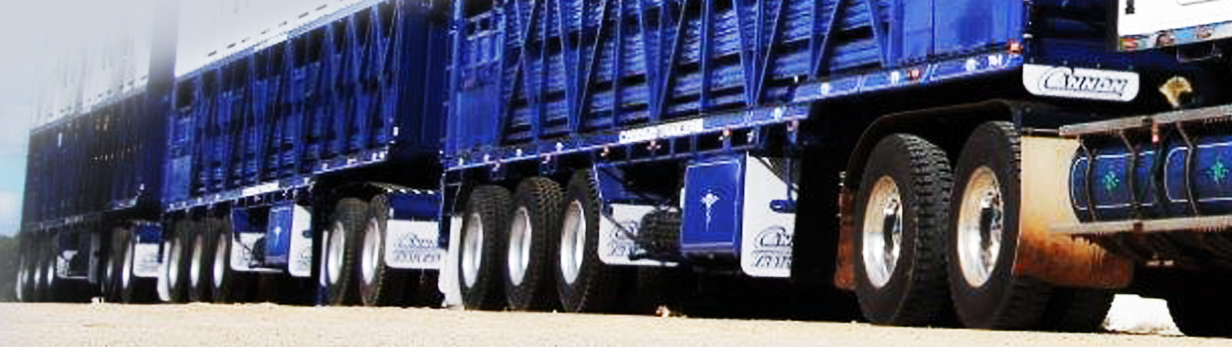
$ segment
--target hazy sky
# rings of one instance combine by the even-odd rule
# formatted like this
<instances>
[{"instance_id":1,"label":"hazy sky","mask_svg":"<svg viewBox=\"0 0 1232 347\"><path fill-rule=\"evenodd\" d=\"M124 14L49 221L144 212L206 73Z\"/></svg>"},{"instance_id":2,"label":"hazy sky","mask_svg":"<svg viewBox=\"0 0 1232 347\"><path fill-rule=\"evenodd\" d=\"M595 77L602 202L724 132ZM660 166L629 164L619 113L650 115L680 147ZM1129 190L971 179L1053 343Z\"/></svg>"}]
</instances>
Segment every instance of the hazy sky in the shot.
<instances>
[{"instance_id":1,"label":"hazy sky","mask_svg":"<svg viewBox=\"0 0 1232 347\"><path fill-rule=\"evenodd\" d=\"M40 0L36 1L7 1L0 13L0 77L0 146L0 235L14 234L20 226L21 202L24 188L26 141L35 113L56 109L79 99L78 95L93 95L114 85L113 81L138 79L145 75L153 2L162 0ZM183 73L204 63L209 52L228 53L225 47L231 44L250 46L326 14L364 0L181 0L177 72ZM82 72L65 73L65 66L79 66ZM135 57L130 60L113 57L125 52ZM81 93L74 93L71 88L82 88ZM116 40L132 40L117 44Z\"/></svg>"}]
</instances>

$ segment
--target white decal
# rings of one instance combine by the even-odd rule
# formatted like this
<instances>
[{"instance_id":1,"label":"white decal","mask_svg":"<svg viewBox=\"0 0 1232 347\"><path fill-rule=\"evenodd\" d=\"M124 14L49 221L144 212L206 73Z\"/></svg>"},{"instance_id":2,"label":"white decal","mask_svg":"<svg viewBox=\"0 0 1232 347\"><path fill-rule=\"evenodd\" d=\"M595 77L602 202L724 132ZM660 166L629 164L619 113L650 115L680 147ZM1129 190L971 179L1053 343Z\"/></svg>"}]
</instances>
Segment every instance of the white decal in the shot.
<instances>
[{"instance_id":1,"label":"white decal","mask_svg":"<svg viewBox=\"0 0 1232 347\"><path fill-rule=\"evenodd\" d=\"M698 119L683 121L623 131L619 134L621 144L640 142L664 138L676 137L694 134L704 131L704 120Z\"/></svg>"},{"instance_id":2,"label":"white decal","mask_svg":"<svg viewBox=\"0 0 1232 347\"><path fill-rule=\"evenodd\" d=\"M1131 101L1139 94L1140 84L1138 73L1129 72L1037 65L1028 64L1023 67L1023 84L1029 92L1036 95L1058 97L1114 101Z\"/></svg>"},{"instance_id":3,"label":"white decal","mask_svg":"<svg viewBox=\"0 0 1232 347\"><path fill-rule=\"evenodd\" d=\"M254 258L251 251L255 245L264 235L261 233L238 233L239 241L237 244L233 238L230 253L230 266L234 271L245 272L250 272L254 270L250 266Z\"/></svg>"},{"instance_id":4,"label":"white decal","mask_svg":"<svg viewBox=\"0 0 1232 347\"><path fill-rule=\"evenodd\" d=\"M385 263L391 267L401 269L440 269L444 262L447 251L439 246L439 222L389 220L387 228L384 251Z\"/></svg>"},{"instance_id":5,"label":"white decal","mask_svg":"<svg viewBox=\"0 0 1232 347\"><path fill-rule=\"evenodd\" d=\"M133 274L138 277L145 278L156 278L159 276L161 267L160 258L160 245L156 244L149 244L139 243L134 247L134 252Z\"/></svg>"}]
</instances>

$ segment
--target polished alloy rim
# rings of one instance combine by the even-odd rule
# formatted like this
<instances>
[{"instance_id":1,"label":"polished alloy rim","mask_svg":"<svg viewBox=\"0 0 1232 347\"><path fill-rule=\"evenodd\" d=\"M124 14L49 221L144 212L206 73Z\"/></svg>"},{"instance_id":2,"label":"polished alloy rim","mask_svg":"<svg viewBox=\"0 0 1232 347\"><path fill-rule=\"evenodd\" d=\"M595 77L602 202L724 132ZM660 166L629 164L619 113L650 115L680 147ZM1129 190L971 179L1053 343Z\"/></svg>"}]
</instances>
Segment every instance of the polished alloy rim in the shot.
<instances>
[{"instance_id":1,"label":"polished alloy rim","mask_svg":"<svg viewBox=\"0 0 1232 347\"><path fill-rule=\"evenodd\" d=\"M964 278L972 287L980 287L987 282L996 268L1004 231L1004 203L1000 186L995 174L989 167L981 167L973 172L964 191L958 217L957 234L957 250L959 263Z\"/></svg>"},{"instance_id":2,"label":"polished alloy rim","mask_svg":"<svg viewBox=\"0 0 1232 347\"><path fill-rule=\"evenodd\" d=\"M54 284L57 279L56 274L56 268L57 258L54 254L51 259L47 264L46 277L46 287L50 290L53 288Z\"/></svg>"},{"instance_id":3,"label":"polished alloy rim","mask_svg":"<svg viewBox=\"0 0 1232 347\"><path fill-rule=\"evenodd\" d=\"M22 257L19 262L19 270L17 275L17 279L15 285L15 292L18 302L24 301L25 295L25 288L26 278L28 271L26 267L26 262L24 257Z\"/></svg>"},{"instance_id":4,"label":"polished alloy rim","mask_svg":"<svg viewBox=\"0 0 1232 347\"><path fill-rule=\"evenodd\" d=\"M528 268L531 255L532 238L533 232L529 215L529 210L525 207L519 207L515 213L510 232L510 239L508 252L507 265L511 282L515 285L520 285L523 281Z\"/></svg>"},{"instance_id":5,"label":"polished alloy rim","mask_svg":"<svg viewBox=\"0 0 1232 347\"><path fill-rule=\"evenodd\" d=\"M482 220L479 213L472 213L468 218L465 227L463 244L461 258L462 277L466 287L471 287L475 285L480 271L484 233L482 224Z\"/></svg>"},{"instance_id":6,"label":"polished alloy rim","mask_svg":"<svg viewBox=\"0 0 1232 347\"><path fill-rule=\"evenodd\" d=\"M167 256L167 286L170 288L175 288L178 284L182 259L182 243L181 239L177 237L170 244Z\"/></svg>"},{"instance_id":7,"label":"polished alloy rim","mask_svg":"<svg viewBox=\"0 0 1232 347\"><path fill-rule=\"evenodd\" d=\"M346 232L344 225L340 222L336 222L333 230L330 234L329 249L327 261L328 279L331 286L337 285L341 278L341 274L343 270L344 256L346 244L345 236Z\"/></svg>"},{"instance_id":8,"label":"polished alloy rim","mask_svg":"<svg viewBox=\"0 0 1232 347\"><path fill-rule=\"evenodd\" d=\"M191 286L195 288L199 286L201 277L203 270L203 264L205 255L204 252L204 236L198 236L194 239L191 260L191 265L189 277Z\"/></svg>"},{"instance_id":9,"label":"polished alloy rim","mask_svg":"<svg viewBox=\"0 0 1232 347\"><path fill-rule=\"evenodd\" d=\"M862 251L865 271L872 285L878 288L885 286L890 280L895 270L902 248L903 222L903 205L899 190L893 179L888 176L883 176L874 184L864 215L862 241Z\"/></svg>"},{"instance_id":10,"label":"polished alloy rim","mask_svg":"<svg viewBox=\"0 0 1232 347\"><path fill-rule=\"evenodd\" d=\"M371 284L375 280L377 268L379 267L382 238L381 232L377 221L374 219L369 221L365 232L363 248L362 265L362 275L364 283Z\"/></svg>"},{"instance_id":11,"label":"polished alloy rim","mask_svg":"<svg viewBox=\"0 0 1232 347\"><path fill-rule=\"evenodd\" d=\"M230 235L226 233L219 234L218 242L215 249L212 277L215 288L221 288L225 279L225 275L229 263Z\"/></svg>"},{"instance_id":12,"label":"polished alloy rim","mask_svg":"<svg viewBox=\"0 0 1232 347\"><path fill-rule=\"evenodd\" d=\"M560 266L564 279L568 285L575 282L580 272L584 258L586 239L587 222L585 216L585 211L580 201L572 201L565 213L560 246Z\"/></svg>"},{"instance_id":13,"label":"polished alloy rim","mask_svg":"<svg viewBox=\"0 0 1232 347\"><path fill-rule=\"evenodd\" d=\"M108 256L105 267L103 271L104 276L103 281L102 287L104 288L104 296L110 295L111 292L115 290L113 281L115 274L115 261L114 256Z\"/></svg>"},{"instance_id":14,"label":"polished alloy rim","mask_svg":"<svg viewBox=\"0 0 1232 347\"><path fill-rule=\"evenodd\" d=\"M127 290L131 286L134 259L135 255L135 245L131 241L126 247L124 258L123 268L121 270L121 284L123 289Z\"/></svg>"}]
</instances>

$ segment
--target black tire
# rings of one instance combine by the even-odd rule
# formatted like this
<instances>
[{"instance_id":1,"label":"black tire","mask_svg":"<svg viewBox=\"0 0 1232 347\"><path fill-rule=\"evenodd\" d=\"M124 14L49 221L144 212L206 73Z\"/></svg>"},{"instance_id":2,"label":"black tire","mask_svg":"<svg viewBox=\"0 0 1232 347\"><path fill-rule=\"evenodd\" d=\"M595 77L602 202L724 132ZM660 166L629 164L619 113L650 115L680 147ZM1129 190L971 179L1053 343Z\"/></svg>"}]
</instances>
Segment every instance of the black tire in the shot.
<instances>
[{"instance_id":1,"label":"black tire","mask_svg":"<svg viewBox=\"0 0 1232 347\"><path fill-rule=\"evenodd\" d=\"M636 267L609 266L602 263L598 252L600 212L600 203L595 178L590 170L580 170L574 174L567 186L565 207L557 252L559 260L572 259L576 264L576 272L565 262L558 262L556 273L557 286L563 310L567 312L584 312L591 313L614 312L625 309L628 302L623 296L623 290L634 284ZM569 250L575 250L578 238L582 239L581 257L576 257L576 250L571 256ZM565 246L568 241L575 245Z\"/></svg>"},{"instance_id":2,"label":"black tire","mask_svg":"<svg viewBox=\"0 0 1232 347\"><path fill-rule=\"evenodd\" d=\"M64 302L65 290L61 279L57 278L56 274L57 262L54 242L48 242L46 246L43 250L44 266L45 286L44 302Z\"/></svg>"},{"instance_id":3,"label":"black tire","mask_svg":"<svg viewBox=\"0 0 1232 347\"><path fill-rule=\"evenodd\" d=\"M490 310L499 310L504 308L507 303L503 286L503 272L507 239L506 232L510 219L512 199L507 189L497 186L479 186L471 193L464 216L458 265L458 278L464 305L467 309Z\"/></svg>"},{"instance_id":4,"label":"black tire","mask_svg":"<svg viewBox=\"0 0 1232 347\"><path fill-rule=\"evenodd\" d=\"M1195 337L1232 337L1232 320L1228 320L1228 312L1232 312L1232 301L1227 298L1226 294L1220 293L1209 293L1198 291L1188 291L1182 295L1175 295L1168 297L1167 302L1173 321L1184 335Z\"/></svg>"},{"instance_id":5,"label":"black tire","mask_svg":"<svg viewBox=\"0 0 1232 347\"><path fill-rule=\"evenodd\" d=\"M404 306L404 291L408 276L408 272L392 268L386 265L385 258L385 247L389 240L387 231L390 207L388 198L384 195L377 195L368 204L367 220L362 231L361 255L354 270L358 273L360 297L363 305L371 307L380 306Z\"/></svg>"},{"instance_id":6,"label":"black tire","mask_svg":"<svg viewBox=\"0 0 1232 347\"><path fill-rule=\"evenodd\" d=\"M120 283L121 301L130 304L139 304L152 303L156 297L155 292L156 281L153 279L137 277L133 270L136 263L136 249L137 241L136 236L129 232L124 235L123 240L124 249L120 273L121 278Z\"/></svg>"},{"instance_id":7,"label":"black tire","mask_svg":"<svg viewBox=\"0 0 1232 347\"><path fill-rule=\"evenodd\" d=\"M362 236L368 212L367 202L354 198L344 198L337 203L330 218L328 235L329 239L326 243L326 280L327 286L325 300L326 304L332 306L354 305L360 303L358 287L360 280L358 272L360 256L362 249Z\"/></svg>"},{"instance_id":8,"label":"black tire","mask_svg":"<svg viewBox=\"0 0 1232 347\"><path fill-rule=\"evenodd\" d=\"M1111 290L1076 288L1059 288L1053 288L1052 294L1047 307L1039 322L1038 329L1050 331L1084 333L1099 332L1103 330L1103 326L1115 296L1115 292Z\"/></svg>"},{"instance_id":9,"label":"black tire","mask_svg":"<svg viewBox=\"0 0 1232 347\"><path fill-rule=\"evenodd\" d=\"M14 286L14 291L16 302L26 302L28 294L27 281L28 266L25 254L19 250L18 264Z\"/></svg>"},{"instance_id":10,"label":"black tire","mask_svg":"<svg viewBox=\"0 0 1232 347\"><path fill-rule=\"evenodd\" d=\"M188 241L191 237L195 222L183 221L176 222L168 242L166 273L166 284L169 302L174 303L185 303L188 299L188 260L189 250Z\"/></svg>"},{"instance_id":11,"label":"black tire","mask_svg":"<svg viewBox=\"0 0 1232 347\"><path fill-rule=\"evenodd\" d=\"M245 302L251 299L254 289L256 279L255 274L236 271L232 268L230 255L234 247L240 247L234 233L231 220L229 216L225 220L211 219L205 219L203 228L212 231L208 233L216 238L213 256L213 261L209 262L214 266L210 271L209 286L212 291L210 295L215 303L234 303Z\"/></svg>"},{"instance_id":12,"label":"black tire","mask_svg":"<svg viewBox=\"0 0 1232 347\"><path fill-rule=\"evenodd\" d=\"M112 230L109 241L107 254L106 267L103 276L104 281L103 296L105 301L116 303L122 302L121 275L126 245L124 243L129 233L127 229L117 227Z\"/></svg>"},{"instance_id":13,"label":"black tire","mask_svg":"<svg viewBox=\"0 0 1232 347\"><path fill-rule=\"evenodd\" d=\"M949 221L949 202L952 179L948 159L940 148L917 136L897 134L882 139L871 153L863 174L855 211L856 231L852 240L859 251L855 252L856 294L863 314L872 324L911 326L942 325L953 315L947 289L945 248ZM884 236L868 239L866 233L876 233Z\"/></svg>"},{"instance_id":14,"label":"black tire","mask_svg":"<svg viewBox=\"0 0 1232 347\"><path fill-rule=\"evenodd\" d=\"M188 299L193 302L210 302L213 292L212 283L213 263L216 253L214 249L217 239L209 225L193 229L195 230L190 239L190 247L185 250L188 257L187 276L188 282L187 291Z\"/></svg>"},{"instance_id":15,"label":"black tire","mask_svg":"<svg viewBox=\"0 0 1232 347\"><path fill-rule=\"evenodd\" d=\"M947 252L950 265L949 279L952 296L961 323L968 328L1021 330L1036 326L1047 306L1051 290L1049 285L1031 278L1014 275L1012 269L1017 250L1021 190L1020 173L1020 138L1012 124L1007 122L988 122L976 128L965 144L958 163L951 205L952 217L950 241ZM966 256L959 253L964 240L978 241L979 249L988 248L976 255L969 248ZM975 260L975 256L984 257L990 254L996 249L996 258ZM993 243L994 235L999 235L999 247ZM964 266L971 271L972 275L964 274ZM994 226L999 226L1001 231L995 234ZM964 201L964 196L972 197L969 201ZM963 212L964 204L971 208ZM999 208L981 208L986 205Z\"/></svg>"},{"instance_id":16,"label":"black tire","mask_svg":"<svg viewBox=\"0 0 1232 347\"><path fill-rule=\"evenodd\" d=\"M553 272L556 267L554 246L559 238L558 234L563 208L564 193L558 184L548 178L533 177L524 180L518 187L514 197L515 203L514 210L507 228L508 242L506 252L505 290L510 309L520 311L549 311L555 309L560 303L555 284L555 276Z\"/></svg>"}]
</instances>

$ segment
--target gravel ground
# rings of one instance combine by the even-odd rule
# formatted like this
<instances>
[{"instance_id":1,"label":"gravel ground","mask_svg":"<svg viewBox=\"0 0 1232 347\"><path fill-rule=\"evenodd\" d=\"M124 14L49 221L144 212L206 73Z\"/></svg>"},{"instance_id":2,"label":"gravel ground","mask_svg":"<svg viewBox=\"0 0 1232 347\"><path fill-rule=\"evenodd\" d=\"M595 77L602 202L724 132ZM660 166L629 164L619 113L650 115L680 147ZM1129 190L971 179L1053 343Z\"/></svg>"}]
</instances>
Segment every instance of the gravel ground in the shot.
<instances>
[{"instance_id":1,"label":"gravel ground","mask_svg":"<svg viewBox=\"0 0 1232 347\"><path fill-rule=\"evenodd\" d=\"M1002 332L944 329L875 327L866 324L702 319L536 313L478 312L418 309L315 308L268 305L182 305L126 306L107 304L78 305L0 304L0 346L199 346L204 345L247 346L507 346L813 346L874 347L895 346L1170 346L1230 345L1230 340L1189 338L1173 336L1117 334L1066 334L1023 332Z\"/></svg>"}]
</instances>

